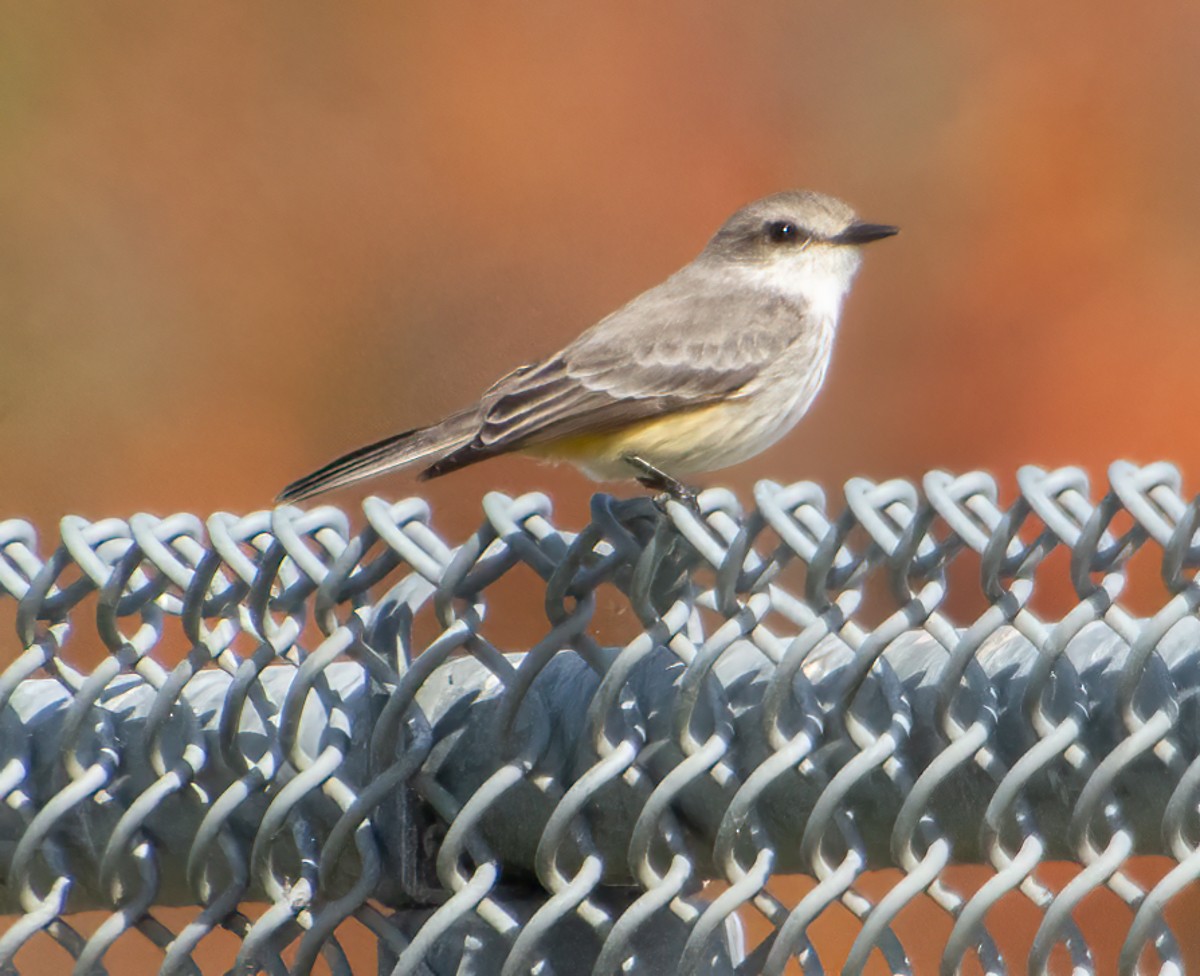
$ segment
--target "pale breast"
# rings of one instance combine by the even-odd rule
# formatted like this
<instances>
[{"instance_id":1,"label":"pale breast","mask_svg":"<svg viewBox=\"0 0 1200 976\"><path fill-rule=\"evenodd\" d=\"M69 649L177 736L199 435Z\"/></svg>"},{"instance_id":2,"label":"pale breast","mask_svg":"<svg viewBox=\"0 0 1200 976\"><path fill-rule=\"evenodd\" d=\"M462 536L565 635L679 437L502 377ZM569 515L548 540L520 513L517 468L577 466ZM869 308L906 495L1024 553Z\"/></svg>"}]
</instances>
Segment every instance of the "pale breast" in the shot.
<instances>
[{"instance_id":1,"label":"pale breast","mask_svg":"<svg viewBox=\"0 0 1200 976\"><path fill-rule=\"evenodd\" d=\"M744 392L721 402L633 423L620 431L575 436L525 450L547 460L571 462L595 480L626 480L633 474L624 458L634 454L670 475L681 476L721 469L753 457L783 437L804 415L820 388L829 362L834 330L831 322L826 322L803 344L789 349Z\"/></svg>"}]
</instances>

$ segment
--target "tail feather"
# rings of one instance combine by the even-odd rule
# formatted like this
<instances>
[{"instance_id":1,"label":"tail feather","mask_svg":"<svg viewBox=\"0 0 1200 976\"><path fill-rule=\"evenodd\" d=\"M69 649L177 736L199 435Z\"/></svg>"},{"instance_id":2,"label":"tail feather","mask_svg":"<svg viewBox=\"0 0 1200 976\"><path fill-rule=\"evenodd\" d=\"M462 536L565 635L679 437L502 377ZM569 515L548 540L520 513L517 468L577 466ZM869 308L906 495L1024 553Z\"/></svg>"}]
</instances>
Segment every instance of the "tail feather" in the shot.
<instances>
[{"instance_id":1,"label":"tail feather","mask_svg":"<svg viewBox=\"0 0 1200 976\"><path fill-rule=\"evenodd\" d=\"M453 416L432 427L410 430L389 437L346 454L284 488L277 497L277 503L295 502L431 458L436 460L464 446L473 438L475 432L474 411Z\"/></svg>"},{"instance_id":2,"label":"tail feather","mask_svg":"<svg viewBox=\"0 0 1200 976\"><path fill-rule=\"evenodd\" d=\"M417 475L418 480L425 481L440 477L494 456L499 452L468 441L439 456L436 460Z\"/></svg>"}]
</instances>

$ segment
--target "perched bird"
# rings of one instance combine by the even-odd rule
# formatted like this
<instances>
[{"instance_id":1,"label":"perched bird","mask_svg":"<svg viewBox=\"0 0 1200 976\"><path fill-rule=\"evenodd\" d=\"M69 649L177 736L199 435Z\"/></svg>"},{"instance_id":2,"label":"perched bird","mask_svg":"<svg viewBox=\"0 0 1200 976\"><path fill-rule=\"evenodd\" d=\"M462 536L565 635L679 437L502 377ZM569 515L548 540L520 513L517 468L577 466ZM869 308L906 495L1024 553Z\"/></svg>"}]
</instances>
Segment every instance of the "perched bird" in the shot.
<instances>
[{"instance_id":1,"label":"perched bird","mask_svg":"<svg viewBox=\"0 0 1200 976\"><path fill-rule=\"evenodd\" d=\"M419 479L434 478L497 455L516 451L542 459L571 462L595 480L636 479L647 487L689 497L678 477L729 466L761 452L785 434L806 412L823 382L842 305L860 263L860 246L897 233L897 227L861 222L849 206L834 198L810 191L793 190L770 195L735 212L691 263L591 327L559 352L515 369L488 388L477 402L429 426L409 430L346 454L285 488L277 501L296 501L396 469L420 465Z\"/></svg>"}]
</instances>

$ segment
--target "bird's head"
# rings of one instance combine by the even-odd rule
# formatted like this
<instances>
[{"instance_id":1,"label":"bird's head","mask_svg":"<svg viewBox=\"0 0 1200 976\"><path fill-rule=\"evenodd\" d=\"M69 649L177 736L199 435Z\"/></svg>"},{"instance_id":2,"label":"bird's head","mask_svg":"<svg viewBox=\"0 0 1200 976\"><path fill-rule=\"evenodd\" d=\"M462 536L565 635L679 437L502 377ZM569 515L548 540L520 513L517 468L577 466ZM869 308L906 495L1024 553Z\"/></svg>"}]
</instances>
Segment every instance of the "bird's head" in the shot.
<instances>
[{"instance_id":1,"label":"bird's head","mask_svg":"<svg viewBox=\"0 0 1200 976\"><path fill-rule=\"evenodd\" d=\"M836 293L838 302L848 289L860 262L859 250L863 245L898 233L898 227L863 222L847 204L835 198L808 190L790 190L768 196L743 207L731 216L709 242L699 259L707 264L715 262L742 276L748 276L783 291L807 296L815 290Z\"/></svg>"}]
</instances>

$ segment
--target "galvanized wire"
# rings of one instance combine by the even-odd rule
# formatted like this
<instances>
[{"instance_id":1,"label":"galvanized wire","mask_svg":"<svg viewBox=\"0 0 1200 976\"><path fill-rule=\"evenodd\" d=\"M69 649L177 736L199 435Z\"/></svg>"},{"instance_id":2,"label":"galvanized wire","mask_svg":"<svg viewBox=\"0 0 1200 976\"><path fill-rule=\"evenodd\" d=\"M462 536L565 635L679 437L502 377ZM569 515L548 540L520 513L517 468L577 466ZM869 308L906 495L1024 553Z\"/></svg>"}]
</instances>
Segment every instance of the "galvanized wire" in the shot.
<instances>
[{"instance_id":1,"label":"galvanized wire","mask_svg":"<svg viewBox=\"0 0 1200 976\"><path fill-rule=\"evenodd\" d=\"M1117 463L1100 495L1079 469L1021 469L1011 505L988 474L930 472L921 485L852 479L835 507L816 484L759 483L751 511L722 489L703 493L698 508L597 495L579 532L557 527L545 495L486 496L479 530L454 546L436 534L426 502L366 500L359 529L337 508L93 521L67 516L49 546L27 521L0 521L0 593L13 598L16 639L0 680L0 902L10 921L0 938L0 970L107 972L117 943L148 939L166 972L351 972L352 947L371 941L380 973L859 973L876 954L896 974L915 971L899 915L918 901L944 918L941 970L1049 971L1059 959L1086 973L1100 965L1075 909L1102 890L1123 933L1119 970L1179 972L1200 950L1188 927L1172 929L1169 906L1200 877L1200 509L1171 465ZM492 610L511 581L543 602L520 652L499 644ZM1159 571L1162 598L1148 617L1120 601L1137 554ZM1017 959L999 929L1015 898L1041 920ZM834 952L817 934L830 912L854 926L851 947ZM1052 617L1033 609L1035 593L1063 593L1070 605ZM1130 860L1151 853L1167 864L1149 885ZM956 863L988 868L982 884L955 884ZM1079 866L1057 883L1044 870L1055 860ZM186 922L164 921L165 906L191 906ZM79 929L73 915L103 910L103 921ZM600 639L616 627L631 632L620 644ZM866 879L890 868L885 893Z\"/></svg>"}]
</instances>

